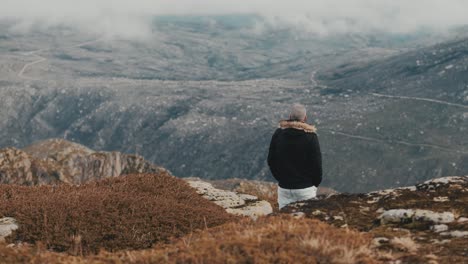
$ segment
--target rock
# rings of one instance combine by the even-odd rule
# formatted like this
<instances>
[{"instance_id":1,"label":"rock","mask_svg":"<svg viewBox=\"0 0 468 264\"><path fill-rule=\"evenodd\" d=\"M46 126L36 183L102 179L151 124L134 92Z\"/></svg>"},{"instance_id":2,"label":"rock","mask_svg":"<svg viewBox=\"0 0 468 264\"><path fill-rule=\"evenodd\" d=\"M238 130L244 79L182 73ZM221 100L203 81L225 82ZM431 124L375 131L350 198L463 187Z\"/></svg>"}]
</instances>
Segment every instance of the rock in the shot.
<instances>
[{"instance_id":1,"label":"rock","mask_svg":"<svg viewBox=\"0 0 468 264\"><path fill-rule=\"evenodd\" d=\"M254 196L255 195L242 194L238 194L241 199L247 202L250 201L254 201L258 200L258 197Z\"/></svg>"},{"instance_id":2,"label":"rock","mask_svg":"<svg viewBox=\"0 0 468 264\"><path fill-rule=\"evenodd\" d=\"M299 219L299 218L303 218L305 217L305 213L303 212L296 212L291 214L294 218Z\"/></svg>"},{"instance_id":3,"label":"rock","mask_svg":"<svg viewBox=\"0 0 468 264\"><path fill-rule=\"evenodd\" d=\"M416 221L425 222L429 222L437 224L440 223L450 223L455 220L455 216L450 212L437 213L429 210L411 209L393 209L383 212L379 217L382 224L393 223L408 223Z\"/></svg>"},{"instance_id":4,"label":"rock","mask_svg":"<svg viewBox=\"0 0 468 264\"><path fill-rule=\"evenodd\" d=\"M404 190L415 191L417 190L416 186L406 186L408 187L404 187L396 188L399 190Z\"/></svg>"},{"instance_id":5,"label":"rock","mask_svg":"<svg viewBox=\"0 0 468 264\"><path fill-rule=\"evenodd\" d=\"M370 211L370 207L359 206L359 208L360 212L364 212L362 213L369 212Z\"/></svg>"},{"instance_id":6,"label":"rock","mask_svg":"<svg viewBox=\"0 0 468 264\"><path fill-rule=\"evenodd\" d=\"M384 244L388 244L390 240L388 238L382 237L377 237L373 239L373 242L374 246L380 246Z\"/></svg>"},{"instance_id":7,"label":"rock","mask_svg":"<svg viewBox=\"0 0 468 264\"><path fill-rule=\"evenodd\" d=\"M431 226L431 230L432 230L437 233L443 232L448 230L449 229L447 225L443 224L439 224L441 225L437 225Z\"/></svg>"},{"instance_id":8,"label":"rock","mask_svg":"<svg viewBox=\"0 0 468 264\"><path fill-rule=\"evenodd\" d=\"M449 198L447 197L435 197L434 196L433 201L438 202L445 202L449 201Z\"/></svg>"},{"instance_id":9,"label":"rock","mask_svg":"<svg viewBox=\"0 0 468 264\"><path fill-rule=\"evenodd\" d=\"M272 213L273 211L272 207L270 203L266 201L258 201L243 207L237 208L228 208L225 210L229 213L236 215L247 216L253 218L251 219L256 219L260 216L264 216Z\"/></svg>"},{"instance_id":10,"label":"rock","mask_svg":"<svg viewBox=\"0 0 468 264\"><path fill-rule=\"evenodd\" d=\"M466 177L454 176L450 176L446 177L443 177L430 180L424 182L424 184L429 185L445 184L456 183L462 183L466 181Z\"/></svg>"},{"instance_id":11,"label":"rock","mask_svg":"<svg viewBox=\"0 0 468 264\"><path fill-rule=\"evenodd\" d=\"M191 187L195 188L198 194L222 207L226 209L227 212L236 215L247 216L255 219L260 216L271 214L273 211L271 204L266 201L259 200L256 196L244 194L240 194L236 192L223 190L214 188L212 184L201 180L185 179Z\"/></svg>"},{"instance_id":12,"label":"rock","mask_svg":"<svg viewBox=\"0 0 468 264\"><path fill-rule=\"evenodd\" d=\"M293 202L295 203L291 203L287 205L290 206L294 208L299 208L305 205L305 203L303 202Z\"/></svg>"},{"instance_id":13,"label":"rock","mask_svg":"<svg viewBox=\"0 0 468 264\"><path fill-rule=\"evenodd\" d=\"M368 204L372 204L377 203L380 199L380 197L376 196L378 197L373 197L372 200L367 201Z\"/></svg>"},{"instance_id":14,"label":"rock","mask_svg":"<svg viewBox=\"0 0 468 264\"><path fill-rule=\"evenodd\" d=\"M379 217L380 220L382 224L393 223L405 223L410 222L413 215L414 215L414 211L413 210L403 209L396 209L392 210L384 211Z\"/></svg>"},{"instance_id":15,"label":"rock","mask_svg":"<svg viewBox=\"0 0 468 264\"><path fill-rule=\"evenodd\" d=\"M319 210L316 210L312 212L312 215L317 216L323 214L323 212Z\"/></svg>"},{"instance_id":16,"label":"rock","mask_svg":"<svg viewBox=\"0 0 468 264\"><path fill-rule=\"evenodd\" d=\"M210 183L202 181L188 181L189 185L193 188L195 188L197 192L205 198L215 203L224 208L232 208L245 205L246 201L240 196L234 192L214 188Z\"/></svg>"},{"instance_id":17,"label":"rock","mask_svg":"<svg viewBox=\"0 0 468 264\"><path fill-rule=\"evenodd\" d=\"M34 185L64 183L79 184L92 180L120 176L125 174L140 173L157 173L165 170L146 161L141 156L124 154L117 152L97 152L75 143L60 139L51 139L32 145L21 150L14 148L0 149L0 183L26 185Z\"/></svg>"},{"instance_id":18,"label":"rock","mask_svg":"<svg viewBox=\"0 0 468 264\"><path fill-rule=\"evenodd\" d=\"M9 236L14 230L18 229L18 227L17 223L15 219L11 217L7 217L3 218L0 218L0 242L5 240L5 237Z\"/></svg>"},{"instance_id":19,"label":"rock","mask_svg":"<svg viewBox=\"0 0 468 264\"><path fill-rule=\"evenodd\" d=\"M444 240L432 239L429 241L434 244L444 244L452 242L449 240Z\"/></svg>"},{"instance_id":20,"label":"rock","mask_svg":"<svg viewBox=\"0 0 468 264\"><path fill-rule=\"evenodd\" d=\"M462 223L467 222L468 220L468 218L464 217L460 217L457 221L457 222Z\"/></svg>"},{"instance_id":21,"label":"rock","mask_svg":"<svg viewBox=\"0 0 468 264\"><path fill-rule=\"evenodd\" d=\"M333 219L337 221L344 221L344 218L341 216L333 216Z\"/></svg>"},{"instance_id":22,"label":"rock","mask_svg":"<svg viewBox=\"0 0 468 264\"><path fill-rule=\"evenodd\" d=\"M415 186L419 189L430 190L434 190L440 187L446 185L450 185L452 189L453 188L457 188L456 186L462 188L462 185L459 184L465 184L468 182L468 178L465 176L466 177L455 176L451 176L449 177L444 177L430 180L426 181L422 184L417 185Z\"/></svg>"},{"instance_id":23,"label":"rock","mask_svg":"<svg viewBox=\"0 0 468 264\"><path fill-rule=\"evenodd\" d=\"M455 217L453 213L449 212L438 213L428 210L422 210L416 209L418 210L415 210L414 218L416 221L420 221L436 223L450 223L454 221Z\"/></svg>"},{"instance_id":24,"label":"rock","mask_svg":"<svg viewBox=\"0 0 468 264\"><path fill-rule=\"evenodd\" d=\"M454 230L456 231L444 232L440 233L440 235L445 236L449 236L457 238L468 237L468 231L464 231Z\"/></svg>"}]
</instances>

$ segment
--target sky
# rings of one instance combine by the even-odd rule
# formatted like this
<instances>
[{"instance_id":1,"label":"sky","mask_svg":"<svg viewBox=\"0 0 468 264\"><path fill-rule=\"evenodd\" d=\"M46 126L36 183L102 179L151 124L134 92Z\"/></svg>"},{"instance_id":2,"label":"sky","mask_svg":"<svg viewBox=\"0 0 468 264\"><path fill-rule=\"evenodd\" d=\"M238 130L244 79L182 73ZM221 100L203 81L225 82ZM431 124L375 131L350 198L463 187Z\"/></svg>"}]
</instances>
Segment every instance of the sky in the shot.
<instances>
[{"instance_id":1,"label":"sky","mask_svg":"<svg viewBox=\"0 0 468 264\"><path fill-rule=\"evenodd\" d=\"M386 31L397 33L408 33L423 28L429 28L442 31L453 26L468 24L468 0L229 0L76 0L0 0L0 18L18 21L13 30L26 32L35 26L47 27L62 24L75 26L83 30L101 34L117 35L132 37L141 37L151 33L150 23L152 15L215 15L239 13L253 13L262 16L269 25L278 26L291 26L314 33L321 34L356 32L364 32L372 30Z\"/></svg>"}]
</instances>

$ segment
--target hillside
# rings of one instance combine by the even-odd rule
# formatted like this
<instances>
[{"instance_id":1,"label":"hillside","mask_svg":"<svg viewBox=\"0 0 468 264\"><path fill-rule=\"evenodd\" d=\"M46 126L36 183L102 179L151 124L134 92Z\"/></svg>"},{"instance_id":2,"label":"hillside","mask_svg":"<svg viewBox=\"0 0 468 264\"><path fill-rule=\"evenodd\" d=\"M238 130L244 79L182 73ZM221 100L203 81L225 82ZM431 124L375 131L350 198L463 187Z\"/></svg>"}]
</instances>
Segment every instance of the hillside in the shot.
<instances>
[{"instance_id":1,"label":"hillside","mask_svg":"<svg viewBox=\"0 0 468 264\"><path fill-rule=\"evenodd\" d=\"M356 230L369 234L373 237L374 245L379 251L393 251L403 263L464 263L468 261L468 209L466 205L468 201L468 176L462 177L449 177L434 179L413 186L377 191L364 194L338 194L322 200L313 200L301 202L289 206L281 212L295 214L301 217L317 219L337 227Z\"/></svg>"},{"instance_id":2,"label":"hillside","mask_svg":"<svg viewBox=\"0 0 468 264\"><path fill-rule=\"evenodd\" d=\"M219 206L203 198L185 182L165 172L155 174L136 174L96 181L77 186L64 184L56 186L49 185L28 187L24 186L0 184L0 218L8 217L14 219L17 224L16 230L6 238L9 243L41 244L51 251L85 254L97 253L101 248L110 251L129 249L146 249L158 243L171 241L170 239L188 234L195 230L216 226L235 219Z\"/></svg>"},{"instance_id":3,"label":"hillside","mask_svg":"<svg viewBox=\"0 0 468 264\"><path fill-rule=\"evenodd\" d=\"M398 187L435 177L465 174L468 170L468 142L465 136L468 130L468 39L445 43L404 53L390 58L369 63L350 63L316 74L322 89L321 94L333 97L346 97L350 103L358 98L363 108L374 108L364 112L357 110L352 114L348 114L348 120L336 120L335 136L342 137L337 143L342 147L332 150L336 161L343 171L353 170L357 167L363 168L358 182L366 184L370 181L375 181L375 186L389 186L389 181L394 181ZM388 176L387 180L380 178L369 179L369 176L381 173L383 168ZM357 153L374 153L357 158L351 157Z\"/></svg>"},{"instance_id":4,"label":"hillside","mask_svg":"<svg viewBox=\"0 0 468 264\"><path fill-rule=\"evenodd\" d=\"M228 260L238 263L261 263L282 262L321 263L463 263L468 260L468 212L465 205L468 201L468 176L439 178L405 188L391 189L361 194L337 194L322 199L298 202L285 208L281 212L255 220L249 219L239 219L222 225L194 230L187 235L157 244L153 249L133 250L124 250L113 252L102 251L97 254L82 256L79 250L83 243L75 240L72 249L66 254L58 254L38 245L24 244L0 245L0 256L8 263L35 263L39 262L60 263L224 263ZM82 190L90 188L107 188L109 183L117 184L116 189L127 192L143 187L153 189L157 177L135 176L108 179L96 184L84 186ZM21 206L26 199L16 201L16 208L10 208L11 212L22 210L27 213L30 207ZM41 189L36 188L27 190L23 187L22 194L31 195ZM181 193L187 194L193 192L182 188L172 195L181 198ZM87 222L86 213L75 220L81 223ZM111 213L105 220L111 223L117 215ZM153 214L159 217L174 217L168 210L169 215ZM157 204L158 196L151 196L150 200ZM142 208L141 215L145 215L151 210ZM91 203L86 203L87 210L95 208ZM134 217L129 217L126 222L137 221ZM133 180L145 178L144 184ZM194 198L191 194L189 200L178 200L192 202ZM130 207L138 204L128 200ZM127 243L137 243L132 240L123 240ZM177 218L183 222L191 218ZM123 241L117 240L114 245L118 245ZM41 231L40 226L31 226ZM196 200L203 203L202 207L206 208L205 202ZM15 187L1 186L2 189ZM72 196L63 201L71 201ZM198 206L190 209L199 210Z\"/></svg>"},{"instance_id":5,"label":"hillside","mask_svg":"<svg viewBox=\"0 0 468 264\"><path fill-rule=\"evenodd\" d=\"M53 138L61 138L82 144L98 151L106 150L137 154L168 169L179 177L200 177L204 179L241 178L272 181L265 159L270 138L280 119L287 118L289 104L299 101L309 108L309 120L317 126L324 157L324 184L341 192L361 192L407 185L445 175L464 175L468 171L465 133L468 128L466 109L466 38L432 46L455 35L435 36L428 35L400 36L383 34L334 36L320 38L292 30L269 28L260 32L254 31L250 20L242 17L237 19L222 19L213 25L202 19L163 18L155 22L155 34L149 42L109 39L79 34L67 28L54 29L49 32L36 31L30 34L15 34L1 27L0 53L3 63L0 67L0 147L23 148L38 141Z\"/></svg>"},{"instance_id":6,"label":"hillside","mask_svg":"<svg viewBox=\"0 0 468 264\"><path fill-rule=\"evenodd\" d=\"M27 186L48 185L63 187L65 185L78 186L106 179L119 178L134 174L162 174L174 177L169 171L164 168L156 166L137 155L129 155L118 152L97 152L82 145L61 139L51 139L33 144L21 150L13 148L0 149L0 184L7 184ZM252 185L253 188L247 190L243 189L231 190L214 186L210 183L197 178L186 178L185 182L192 188L202 197L225 209L230 214L255 218L272 213L273 209L271 202L275 203L277 199L272 199L276 192L271 183L261 182ZM261 190L263 186L268 186L263 193L254 190ZM250 191L254 191L253 195L246 195Z\"/></svg>"},{"instance_id":7,"label":"hillside","mask_svg":"<svg viewBox=\"0 0 468 264\"><path fill-rule=\"evenodd\" d=\"M115 164L108 168L123 168L128 159L138 157L119 153L99 152L100 159L92 159L97 152L76 143L56 139L36 143L22 150L4 149L0 161L0 178L4 184L0 184L0 240L9 244L0 244L0 263L33 263L37 262L58 263L115 263L121 261L127 263L223 263L227 259L240 263L290 262L294 259L306 263L429 263L462 263L467 261L468 217L468 176L439 178L423 182L413 186L356 194L342 194L322 188L317 199L291 204L280 211L272 209L268 201L275 206L276 194L274 184L239 179L217 180L210 183L194 178L183 180L171 175L166 169L152 165L139 157L139 168L147 168L151 173L127 174L130 170L123 169L121 174L110 175L116 171L107 169L101 164ZM40 163L44 166L39 178L36 169L18 170L22 165ZM89 165L102 174L85 174L96 178L80 177ZM119 164L109 157L121 157ZM41 179L35 183L27 179ZM10 174L16 171L24 174Z\"/></svg>"}]
</instances>

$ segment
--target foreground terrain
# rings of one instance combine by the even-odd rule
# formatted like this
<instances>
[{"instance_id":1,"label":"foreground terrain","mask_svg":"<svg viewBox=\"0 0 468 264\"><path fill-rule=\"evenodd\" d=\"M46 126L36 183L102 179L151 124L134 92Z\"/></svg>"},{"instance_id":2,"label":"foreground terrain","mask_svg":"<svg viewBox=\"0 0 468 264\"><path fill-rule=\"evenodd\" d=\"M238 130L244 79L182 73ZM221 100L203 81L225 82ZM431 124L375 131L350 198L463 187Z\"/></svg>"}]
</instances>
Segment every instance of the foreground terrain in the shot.
<instances>
[{"instance_id":1,"label":"foreground terrain","mask_svg":"<svg viewBox=\"0 0 468 264\"><path fill-rule=\"evenodd\" d=\"M250 219L241 219L214 227L195 228L182 238L174 238L164 242L155 244L152 249L130 250L111 252L102 251L96 255L81 256L87 252L80 251L82 241L74 241L74 248L63 253L51 252L43 242L34 244L22 243L0 245L0 255L5 263L134 263L223 263L230 261L237 263L269 263L274 262L287 263L299 261L303 263L396 263L463 263L468 261L468 213L465 206L468 198L468 176L436 179L412 187L388 190L358 195L337 194L322 199L296 203L276 214L254 220Z\"/></svg>"},{"instance_id":2,"label":"foreground terrain","mask_svg":"<svg viewBox=\"0 0 468 264\"><path fill-rule=\"evenodd\" d=\"M271 209L272 204L276 208L276 186L271 183L238 179L217 180L210 183L195 178L183 180L135 155L127 155L116 152L96 152L78 144L56 139L36 143L22 150L8 148L0 151L0 226L0 263L223 263L230 261L237 263L286 263L298 260L302 263L413 263L463 263L468 261L468 176L439 178L408 187L357 194L338 193L330 189L321 188L318 199L294 203L280 211ZM90 177L82 177L84 171L91 171Z\"/></svg>"},{"instance_id":3,"label":"foreground terrain","mask_svg":"<svg viewBox=\"0 0 468 264\"><path fill-rule=\"evenodd\" d=\"M363 194L340 194L323 199L297 203L285 209L282 213L294 213L306 218L319 219L332 225L346 229L358 230L372 236L376 247L381 252L390 251L403 260L409 263L428 263L432 261L443 263L464 263L468 261L468 188L468 176L463 177L449 177L430 180L415 186L385 190Z\"/></svg>"}]
</instances>

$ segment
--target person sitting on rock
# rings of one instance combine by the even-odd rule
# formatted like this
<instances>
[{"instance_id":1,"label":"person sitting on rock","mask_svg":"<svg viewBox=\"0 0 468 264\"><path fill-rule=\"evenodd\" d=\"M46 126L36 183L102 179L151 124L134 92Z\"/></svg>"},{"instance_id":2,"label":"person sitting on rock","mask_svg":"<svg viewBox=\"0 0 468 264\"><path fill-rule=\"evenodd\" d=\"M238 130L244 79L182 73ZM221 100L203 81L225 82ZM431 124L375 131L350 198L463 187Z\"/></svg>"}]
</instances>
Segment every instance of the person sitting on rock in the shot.
<instances>
[{"instance_id":1,"label":"person sitting on rock","mask_svg":"<svg viewBox=\"0 0 468 264\"><path fill-rule=\"evenodd\" d=\"M315 126L306 123L307 120L306 109L302 104L294 104L291 109L289 120L283 120L279 122L279 127L274 133L271 140L268 157L268 164L273 176L278 182L278 201L280 209L288 204L293 202L311 199L316 197L317 188L322 180L322 161L320 148Z\"/></svg>"}]
</instances>

